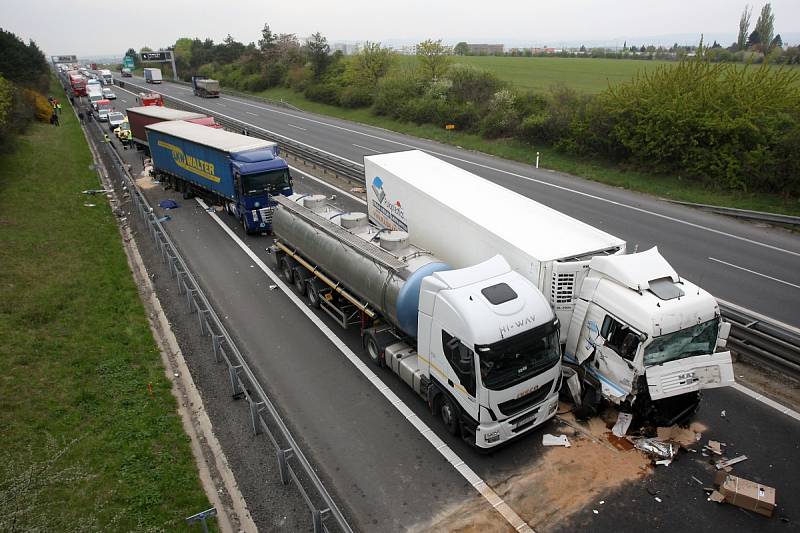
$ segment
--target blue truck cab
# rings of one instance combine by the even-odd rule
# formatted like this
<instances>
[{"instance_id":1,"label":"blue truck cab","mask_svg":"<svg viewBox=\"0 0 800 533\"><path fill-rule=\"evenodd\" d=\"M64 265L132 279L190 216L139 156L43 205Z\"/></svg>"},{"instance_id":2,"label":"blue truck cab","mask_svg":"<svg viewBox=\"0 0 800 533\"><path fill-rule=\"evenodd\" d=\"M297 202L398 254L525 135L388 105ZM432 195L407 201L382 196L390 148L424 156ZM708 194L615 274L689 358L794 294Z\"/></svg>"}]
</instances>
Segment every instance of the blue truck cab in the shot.
<instances>
[{"instance_id":1,"label":"blue truck cab","mask_svg":"<svg viewBox=\"0 0 800 533\"><path fill-rule=\"evenodd\" d=\"M277 195L292 195L292 179L286 161L279 157L279 149L276 143L184 121L168 121L146 126L147 136L152 158L155 176L168 183L187 197L197 193L218 205L222 205L228 213L237 218L247 233L271 232L272 216L276 203L271 197Z\"/></svg>"}]
</instances>

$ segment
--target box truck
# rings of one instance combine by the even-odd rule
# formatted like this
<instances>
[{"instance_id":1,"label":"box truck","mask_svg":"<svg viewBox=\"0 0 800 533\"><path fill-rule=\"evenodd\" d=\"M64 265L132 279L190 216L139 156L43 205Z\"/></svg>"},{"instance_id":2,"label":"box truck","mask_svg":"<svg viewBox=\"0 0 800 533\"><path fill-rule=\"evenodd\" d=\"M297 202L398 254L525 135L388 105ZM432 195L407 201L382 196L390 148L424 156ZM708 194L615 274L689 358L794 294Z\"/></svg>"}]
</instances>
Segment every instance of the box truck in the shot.
<instances>
[{"instance_id":1,"label":"box truck","mask_svg":"<svg viewBox=\"0 0 800 533\"><path fill-rule=\"evenodd\" d=\"M145 127L151 154L155 176L184 194L185 199L195 194L206 197L212 203L223 206L228 213L237 218L246 233L270 232L272 228L272 218L276 203L274 197L292 194L292 181L287 163L279 157L279 150L276 143L221 130L182 120L175 120L150 124Z\"/></svg>"},{"instance_id":2,"label":"box truck","mask_svg":"<svg viewBox=\"0 0 800 533\"><path fill-rule=\"evenodd\" d=\"M207 98L212 97L219 97L219 90L220 88L218 80L210 79L204 76L192 76L191 81L194 95Z\"/></svg>"},{"instance_id":3,"label":"box truck","mask_svg":"<svg viewBox=\"0 0 800 533\"><path fill-rule=\"evenodd\" d=\"M144 68L143 70L144 76L146 83L160 84L162 81L162 74L160 69L156 68Z\"/></svg>"},{"instance_id":4,"label":"box truck","mask_svg":"<svg viewBox=\"0 0 800 533\"><path fill-rule=\"evenodd\" d=\"M711 295L677 273L656 249L625 255L625 241L418 150L365 157L369 217L388 229L407 231L413 244L432 250L455 268L481 261L501 253L515 270L533 282L549 300L560 320L565 363L573 363L589 393L586 400L598 399L599 395L641 416L667 424L692 415L699 404L699 390L729 385L734 382L730 351L723 351L731 325L722 321L718 304Z\"/></svg>"},{"instance_id":5,"label":"box truck","mask_svg":"<svg viewBox=\"0 0 800 533\"><path fill-rule=\"evenodd\" d=\"M406 232L384 230L368 223L366 213L347 212L325 206L325 195L296 195L275 200L279 203L273 219L276 263L284 278L313 305L331 316L341 326L359 325L366 354L374 364L391 369L424 400L451 433L480 448L490 448L520 436L549 420L556 413L561 374L558 322L542 294L499 255L462 269L452 269L433 253L410 244Z\"/></svg>"}]
</instances>

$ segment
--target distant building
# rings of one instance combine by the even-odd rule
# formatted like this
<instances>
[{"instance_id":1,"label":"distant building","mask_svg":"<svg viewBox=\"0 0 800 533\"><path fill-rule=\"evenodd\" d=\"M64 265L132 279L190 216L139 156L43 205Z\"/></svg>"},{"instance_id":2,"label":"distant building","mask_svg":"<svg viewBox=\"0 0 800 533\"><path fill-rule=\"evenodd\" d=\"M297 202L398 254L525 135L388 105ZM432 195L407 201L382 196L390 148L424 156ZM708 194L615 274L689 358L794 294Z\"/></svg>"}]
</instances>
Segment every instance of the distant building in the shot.
<instances>
[{"instance_id":1,"label":"distant building","mask_svg":"<svg viewBox=\"0 0 800 533\"><path fill-rule=\"evenodd\" d=\"M397 53L403 55L416 55L416 45L402 45L400 46L393 47L393 50Z\"/></svg>"},{"instance_id":2,"label":"distant building","mask_svg":"<svg viewBox=\"0 0 800 533\"><path fill-rule=\"evenodd\" d=\"M504 44L472 44L468 43L469 55L504 55Z\"/></svg>"},{"instance_id":3,"label":"distant building","mask_svg":"<svg viewBox=\"0 0 800 533\"><path fill-rule=\"evenodd\" d=\"M333 44L332 48L332 52L341 51L343 55L354 55L359 53L361 48L361 42L354 43L356 44L339 42Z\"/></svg>"}]
</instances>

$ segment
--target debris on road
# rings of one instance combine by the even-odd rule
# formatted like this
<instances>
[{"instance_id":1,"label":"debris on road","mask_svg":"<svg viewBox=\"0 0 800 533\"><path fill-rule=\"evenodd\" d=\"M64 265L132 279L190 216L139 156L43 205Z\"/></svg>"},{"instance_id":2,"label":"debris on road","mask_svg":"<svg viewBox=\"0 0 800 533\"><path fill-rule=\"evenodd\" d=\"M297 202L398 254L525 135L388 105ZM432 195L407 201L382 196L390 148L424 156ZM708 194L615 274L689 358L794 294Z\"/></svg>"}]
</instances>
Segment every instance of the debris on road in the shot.
<instances>
[{"instance_id":1,"label":"debris on road","mask_svg":"<svg viewBox=\"0 0 800 533\"><path fill-rule=\"evenodd\" d=\"M570 447L571 445L566 435L561 435L557 436L550 434L544 434L542 438L542 446L557 446Z\"/></svg>"},{"instance_id":2,"label":"debris on road","mask_svg":"<svg viewBox=\"0 0 800 533\"><path fill-rule=\"evenodd\" d=\"M168 210L173 209L180 207L179 204L175 201L171 199L165 199L159 202L159 207L163 208Z\"/></svg>"},{"instance_id":3,"label":"debris on road","mask_svg":"<svg viewBox=\"0 0 800 533\"><path fill-rule=\"evenodd\" d=\"M86 207L95 207L96 205L97 204L89 203L84 203L83 205Z\"/></svg>"},{"instance_id":4,"label":"debris on road","mask_svg":"<svg viewBox=\"0 0 800 533\"><path fill-rule=\"evenodd\" d=\"M171 220L171 218L169 215L165 215L165 216L158 218L157 221L161 223L161 222L165 222Z\"/></svg>"},{"instance_id":5,"label":"debris on road","mask_svg":"<svg viewBox=\"0 0 800 533\"><path fill-rule=\"evenodd\" d=\"M776 492L774 488L723 472L718 472L714 479L715 490L709 495L709 500L721 503L727 503L755 512L764 516L771 517L776 506L775 500Z\"/></svg>"},{"instance_id":6,"label":"debris on road","mask_svg":"<svg viewBox=\"0 0 800 533\"><path fill-rule=\"evenodd\" d=\"M626 434L631 423L633 418L632 414L620 412L616 422L612 429L613 435L620 437L624 437Z\"/></svg>"},{"instance_id":7,"label":"debris on road","mask_svg":"<svg viewBox=\"0 0 800 533\"><path fill-rule=\"evenodd\" d=\"M723 446L723 444L717 441L713 440L709 440L705 448L715 454L721 456L722 454L721 446Z\"/></svg>"},{"instance_id":8,"label":"debris on road","mask_svg":"<svg viewBox=\"0 0 800 533\"><path fill-rule=\"evenodd\" d=\"M658 496L654 497L655 501L659 503L663 502L661 501L663 500L659 497Z\"/></svg>"},{"instance_id":9,"label":"debris on road","mask_svg":"<svg viewBox=\"0 0 800 533\"><path fill-rule=\"evenodd\" d=\"M671 442L665 442L655 438L648 438L644 437L635 440L634 446L638 449L656 459L656 464L665 464L663 463L659 463L659 460L670 460L666 464L669 464L676 454L678 450L678 446Z\"/></svg>"},{"instance_id":10,"label":"debris on road","mask_svg":"<svg viewBox=\"0 0 800 533\"><path fill-rule=\"evenodd\" d=\"M272 284L274 285L269 285L269 289L272 290L273 290L277 289L277 285L276 285Z\"/></svg>"},{"instance_id":11,"label":"debris on road","mask_svg":"<svg viewBox=\"0 0 800 533\"><path fill-rule=\"evenodd\" d=\"M86 190L82 191L82 194L89 195L94 195L100 193L109 193L113 192L113 189L88 189L90 190Z\"/></svg>"},{"instance_id":12,"label":"debris on road","mask_svg":"<svg viewBox=\"0 0 800 533\"><path fill-rule=\"evenodd\" d=\"M721 470L725 468L746 460L749 458L745 455L741 455L734 458L726 460L725 459L715 462L715 466L717 470Z\"/></svg>"},{"instance_id":13,"label":"debris on road","mask_svg":"<svg viewBox=\"0 0 800 533\"><path fill-rule=\"evenodd\" d=\"M721 417L724 418L726 417L726 410L722 410L720 414Z\"/></svg>"},{"instance_id":14,"label":"debris on road","mask_svg":"<svg viewBox=\"0 0 800 533\"><path fill-rule=\"evenodd\" d=\"M354 193L362 194L366 193L366 189L363 187L352 187L349 192Z\"/></svg>"}]
</instances>

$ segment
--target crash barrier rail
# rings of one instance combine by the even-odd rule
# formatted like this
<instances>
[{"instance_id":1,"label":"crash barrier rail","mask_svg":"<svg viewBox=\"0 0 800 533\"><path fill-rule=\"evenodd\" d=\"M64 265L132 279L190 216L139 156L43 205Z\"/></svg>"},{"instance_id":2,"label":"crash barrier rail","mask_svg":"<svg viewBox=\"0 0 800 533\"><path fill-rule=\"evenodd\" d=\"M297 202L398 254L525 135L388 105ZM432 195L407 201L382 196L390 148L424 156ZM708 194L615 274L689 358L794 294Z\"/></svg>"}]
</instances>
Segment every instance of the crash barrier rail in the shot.
<instances>
[{"instance_id":1,"label":"crash barrier rail","mask_svg":"<svg viewBox=\"0 0 800 533\"><path fill-rule=\"evenodd\" d=\"M246 135L278 143L281 150L291 155L305 164L320 169L325 173L330 172L354 185L364 186L363 170L358 166L277 134L269 132L257 126L213 112L203 107L194 105L167 95L162 95L164 101L174 108L205 114L214 118L216 122L229 130L239 132ZM138 90L145 91L149 90L148 88L125 82L125 87L129 86Z\"/></svg>"},{"instance_id":2,"label":"crash barrier rail","mask_svg":"<svg viewBox=\"0 0 800 533\"><path fill-rule=\"evenodd\" d=\"M706 204L699 204L674 200L666 200L672 203L699 209L705 211L728 216L745 219L794 226L800 226L800 217L796 216L733 208L717 206Z\"/></svg>"},{"instance_id":3,"label":"crash barrier rail","mask_svg":"<svg viewBox=\"0 0 800 533\"><path fill-rule=\"evenodd\" d=\"M723 306L723 316L733 324L729 341L732 348L746 359L764 362L772 367L784 369L800 378L800 335L795 335L776 323L749 315L739 308ZM230 129L243 131L252 136L278 142L285 151L306 162L325 171L329 170L353 184L364 186L363 172L361 168L277 135L266 134L256 126L234 119L227 118L165 95L165 100L175 107L191 111L208 114L214 117L217 122ZM762 213L760 215L776 217L769 221L775 222L780 219L782 223L792 223L785 220L795 217ZM718 209L729 210L728 208L707 207ZM135 86L143 90L147 89Z\"/></svg>"},{"instance_id":4,"label":"crash barrier rail","mask_svg":"<svg viewBox=\"0 0 800 533\"><path fill-rule=\"evenodd\" d=\"M333 520L341 532L352 533L352 529L317 475L252 371L199 284L162 225L160 219L136 185L120 156L109 142L109 150L131 197L135 210L147 226L149 232L178 287L179 294L185 295L188 311L197 314L198 325L202 334L210 337L215 363L225 362L233 398L246 400L249 407L252 432L256 435L263 433L267 435L276 451L281 481L285 486L292 480L312 513L313 533L329 532L329 519ZM317 497L312 499L301 480L300 475L310 483ZM314 500L321 502L319 506Z\"/></svg>"},{"instance_id":5,"label":"crash barrier rail","mask_svg":"<svg viewBox=\"0 0 800 533\"><path fill-rule=\"evenodd\" d=\"M791 374L796 378L800 378L800 332L763 316L756 316L740 307L728 303L720 305L723 317L732 324L728 345L737 355L745 359L762 363L782 372Z\"/></svg>"}]
</instances>

